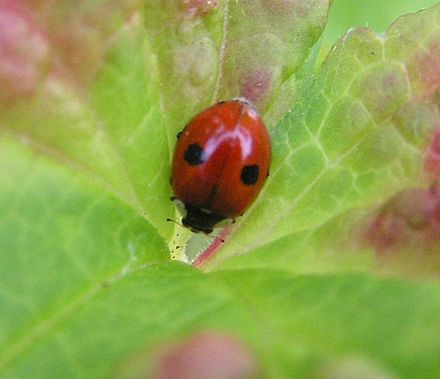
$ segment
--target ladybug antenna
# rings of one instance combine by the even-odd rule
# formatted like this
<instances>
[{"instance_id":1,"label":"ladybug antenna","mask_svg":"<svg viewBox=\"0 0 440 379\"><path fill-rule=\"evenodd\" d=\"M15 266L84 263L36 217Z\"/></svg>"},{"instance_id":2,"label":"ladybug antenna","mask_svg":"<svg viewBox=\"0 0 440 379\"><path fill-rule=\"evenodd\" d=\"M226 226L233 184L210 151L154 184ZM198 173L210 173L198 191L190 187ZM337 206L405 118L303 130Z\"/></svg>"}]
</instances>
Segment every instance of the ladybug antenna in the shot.
<instances>
[{"instance_id":1,"label":"ladybug antenna","mask_svg":"<svg viewBox=\"0 0 440 379\"><path fill-rule=\"evenodd\" d=\"M168 222L172 222L182 227L184 227L181 223L173 219L169 218L167 218L166 221Z\"/></svg>"}]
</instances>

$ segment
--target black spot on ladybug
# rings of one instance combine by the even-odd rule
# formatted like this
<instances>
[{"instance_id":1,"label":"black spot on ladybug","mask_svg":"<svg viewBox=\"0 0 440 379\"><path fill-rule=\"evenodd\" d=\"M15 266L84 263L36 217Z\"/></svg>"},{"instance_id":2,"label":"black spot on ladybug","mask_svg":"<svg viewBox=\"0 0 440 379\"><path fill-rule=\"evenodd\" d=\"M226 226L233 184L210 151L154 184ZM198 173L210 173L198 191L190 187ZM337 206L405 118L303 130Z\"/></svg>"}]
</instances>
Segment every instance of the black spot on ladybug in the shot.
<instances>
[{"instance_id":1,"label":"black spot on ladybug","mask_svg":"<svg viewBox=\"0 0 440 379\"><path fill-rule=\"evenodd\" d=\"M241 173L241 181L246 185L253 185L258 181L259 171L259 166L257 165L247 165L242 168Z\"/></svg>"},{"instance_id":2,"label":"black spot on ladybug","mask_svg":"<svg viewBox=\"0 0 440 379\"><path fill-rule=\"evenodd\" d=\"M200 145L196 144L190 144L184 154L184 159L188 164L193 166L198 165L199 165L205 162L204 151L202 147Z\"/></svg>"}]
</instances>

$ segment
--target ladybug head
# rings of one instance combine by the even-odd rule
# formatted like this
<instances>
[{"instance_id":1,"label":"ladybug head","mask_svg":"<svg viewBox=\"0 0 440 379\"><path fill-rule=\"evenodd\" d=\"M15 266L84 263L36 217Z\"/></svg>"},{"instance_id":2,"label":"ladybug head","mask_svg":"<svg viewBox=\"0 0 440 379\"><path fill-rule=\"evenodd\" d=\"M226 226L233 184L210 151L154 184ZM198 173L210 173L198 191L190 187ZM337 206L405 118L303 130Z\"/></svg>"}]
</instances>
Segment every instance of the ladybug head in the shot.
<instances>
[{"instance_id":1,"label":"ladybug head","mask_svg":"<svg viewBox=\"0 0 440 379\"><path fill-rule=\"evenodd\" d=\"M201 233L210 234L218 223L225 219L225 217L216 215L208 212L205 210L189 205L185 204L186 215L182 218L182 224L187 227L192 231L196 233Z\"/></svg>"}]
</instances>

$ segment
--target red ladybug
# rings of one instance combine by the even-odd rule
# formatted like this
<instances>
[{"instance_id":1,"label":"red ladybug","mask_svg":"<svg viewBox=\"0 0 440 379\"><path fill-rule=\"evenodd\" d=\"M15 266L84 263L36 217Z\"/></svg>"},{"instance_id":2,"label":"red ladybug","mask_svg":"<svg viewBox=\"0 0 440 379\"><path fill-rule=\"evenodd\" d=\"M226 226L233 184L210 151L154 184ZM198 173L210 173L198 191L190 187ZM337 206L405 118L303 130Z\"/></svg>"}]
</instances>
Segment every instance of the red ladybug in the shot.
<instances>
[{"instance_id":1,"label":"red ladybug","mask_svg":"<svg viewBox=\"0 0 440 379\"><path fill-rule=\"evenodd\" d=\"M211 233L214 227L220 222L226 219L233 219L243 214L259 193L268 175L271 158L271 147L269 134L262 120L250 103L242 99L236 99L219 103L198 114L179 134L173 158L171 181L174 193L173 199L183 203L186 213L182 220L183 225L195 232Z\"/></svg>"}]
</instances>

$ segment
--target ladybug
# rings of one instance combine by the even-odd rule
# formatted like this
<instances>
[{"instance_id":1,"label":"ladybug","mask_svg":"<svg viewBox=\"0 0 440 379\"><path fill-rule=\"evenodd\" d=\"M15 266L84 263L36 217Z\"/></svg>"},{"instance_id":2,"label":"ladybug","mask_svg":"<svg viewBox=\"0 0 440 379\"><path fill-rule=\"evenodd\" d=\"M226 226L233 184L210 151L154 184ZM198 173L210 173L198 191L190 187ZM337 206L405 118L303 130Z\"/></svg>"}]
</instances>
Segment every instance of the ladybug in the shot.
<instances>
[{"instance_id":1,"label":"ladybug","mask_svg":"<svg viewBox=\"0 0 440 379\"><path fill-rule=\"evenodd\" d=\"M243 214L259 193L268 175L271 158L271 146L269 134L261 118L249 102L243 99L235 99L220 102L196 115L177 136L178 140L175 149L172 166L172 177L171 182L174 194L172 199L184 206L184 215L181 223L194 232L210 234L219 223L228 219L234 219Z\"/></svg>"}]
</instances>

